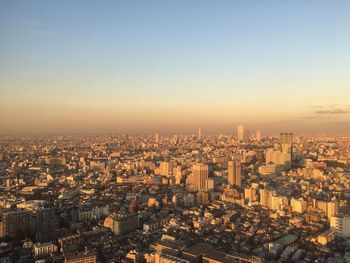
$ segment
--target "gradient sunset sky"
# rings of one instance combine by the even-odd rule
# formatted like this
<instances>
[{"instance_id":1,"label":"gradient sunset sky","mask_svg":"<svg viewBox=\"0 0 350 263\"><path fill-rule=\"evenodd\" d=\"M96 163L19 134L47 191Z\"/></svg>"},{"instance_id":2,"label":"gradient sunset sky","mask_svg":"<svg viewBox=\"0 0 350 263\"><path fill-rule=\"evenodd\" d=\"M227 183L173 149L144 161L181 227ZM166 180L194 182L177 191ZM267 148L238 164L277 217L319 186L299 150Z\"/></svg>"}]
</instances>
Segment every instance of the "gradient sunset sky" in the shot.
<instances>
[{"instance_id":1,"label":"gradient sunset sky","mask_svg":"<svg viewBox=\"0 0 350 263\"><path fill-rule=\"evenodd\" d=\"M199 126L203 132L235 132L235 125L241 124L268 132L286 131L312 133L350 133L350 1L295 0L285 1L239 0L215 1L167 0L155 1L22 1L5 0L0 2L0 134L29 133L114 133L195 132Z\"/></svg>"}]
</instances>

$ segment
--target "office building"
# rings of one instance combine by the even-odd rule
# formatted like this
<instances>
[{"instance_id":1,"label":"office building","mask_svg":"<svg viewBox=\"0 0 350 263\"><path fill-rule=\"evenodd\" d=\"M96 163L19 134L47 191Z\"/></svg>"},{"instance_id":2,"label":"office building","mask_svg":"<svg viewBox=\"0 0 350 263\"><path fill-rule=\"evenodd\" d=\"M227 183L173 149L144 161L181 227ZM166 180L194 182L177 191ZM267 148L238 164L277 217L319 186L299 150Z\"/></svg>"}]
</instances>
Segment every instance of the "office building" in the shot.
<instances>
[{"instance_id":1,"label":"office building","mask_svg":"<svg viewBox=\"0 0 350 263\"><path fill-rule=\"evenodd\" d=\"M205 189L207 188L208 172L208 165L204 164L195 164L197 165L193 165L192 171L193 175L193 185L195 185L196 189L199 190Z\"/></svg>"},{"instance_id":2,"label":"office building","mask_svg":"<svg viewBox=\"0 0 350 263\"><path fill-rule=\"evenodd\" d=\"M260 205L264 207L272 208L272 197L275 193L275 191L272 191L265 188L261 188L260 190L259 188Z\"/></svg>"},{"instance_id":3,"label":"office building","mask_svg":"<svg viewBox=\"0 0 350 263\"><path fill-rule=\"evenodd\" d=\"M238 160L228 161L228 184L232 186L236 185L237 186L241 186L241 162Z\"/></svg>"},{"instance_id":4,"label":"office building","mask_svg":"<svg viewBox=\"0 0 350 263\"><path fill-rule=\"evenodd\" d=\"M245 133L245 129L243 125L239 125L237 128L237 139L240 141L244 141L246 138Z\"/></svg>"}]
</instances>

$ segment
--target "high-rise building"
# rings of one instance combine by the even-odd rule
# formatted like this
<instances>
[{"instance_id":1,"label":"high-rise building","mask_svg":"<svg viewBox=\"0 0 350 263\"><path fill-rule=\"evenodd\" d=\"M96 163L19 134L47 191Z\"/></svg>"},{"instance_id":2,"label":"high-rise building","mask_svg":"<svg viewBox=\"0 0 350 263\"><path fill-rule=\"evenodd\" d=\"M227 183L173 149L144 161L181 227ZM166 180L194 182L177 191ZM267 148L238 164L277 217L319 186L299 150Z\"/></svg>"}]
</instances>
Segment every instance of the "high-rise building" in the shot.
<instances>
[{"instance_id":1,"label":"high-rise building","mask_svg":"<svg viewBox=\"0 0 350 263\"><path fill-rule=\"evenodd\" d=\"M339 210L339 201L334 199L329 202L328 201L327 208L327 216L329 220L332 216L333 216L337 214L338 214Z\"/></svg>"},{"instance_id":2,"label":"high-rise building","mask_svg":"<svg viewBox=\"0 0 350 263\"><path fill-rule=\"evenodd\" d=\"M200 141L202 136L201 132L201 128L199 128L198 131L198 138Z\"/></svg>"},{"instance_id":3,"label":"high-rise building","mask_svg":"<svg viewBox=\"0 0 350 263\"><path fill-rule=\"evenodd\" d=\"M160 134L156 133L155 138L155 142L158 143L159 143L159 135Z\"/></svg>"},{"instance_id":4,"label":"high-rise building","mask_svg":"<svg viewBox=\"0 0 350 263\"><path fill-rule=\"evenodd\" d=\"M171 162L166 161L162 161L160 164L160 175L165 176L167 176L172 175L173 171L173 166Z\"/></svg>"},{"instance_id":5,"label":"high-rise building","mask_svg":"<svg viewBox=\"0 0 350 263\"><path fill-rule=\"evenodd\" d=\"M200 190L199 192L198 190L197 197L197 203L203 205L207 205L209 204L209 200L208 191L204 190Z\"/></svg>"},{"instance_id":6,"label":"high-rise building","mask_svg":"<svg viewBox=\"0 0 350 263\"><path fill-rule=\"evenodd\" d=\"M282 152L288 155L288 159L291 166L292 159L293 143L293 133L280 133L280 137L281 147Z\"/></svg>"},{"instance_id":7,"label":"high-rise building","mask_svg":"<svg viewBox=\"0 0 350 263\"><path fill-rule=\"evenodd\" d=\"M206 189L211 190L215 189L214 188L214 180L212 179L207 179Z\"/></svg>"},{"instance_id":8,"label":"high-rise building","mask_svg":"<svg viewBox=\"0 0 350 263\"><path fill-rule=\"evenodd\" d=\"M237 136L238 140L242 141L245 140L245 130L243 125L239 125L237 128Z\"/></svg>"},{"instance_id":9,"label":"high-rise building","mask_svg":"<svg viewBox=\"0 0 350 263\"><path fill-rule=\"evenodd\" d=\"M175 182L176 184L180 184L182 179L182 173L181 166L178 165L178 166L173 167L173 171L172 174L175 178Z\"/></svg>"},{"instance_id":10,"label":"high-rise building","mask_svg":"<svg viewBox=\"0 0 350 263\"><path fill-rule=\"evenodd\" d=\"M251 136L250 131L249 129L245 128L244 131L244 140L246 140L246 141L250 139Z\"/></svg>"},{"instance_id":11,"label":"high-rise building","mask_svg":"<svg viewBox=\"0 0 350 263\"><path fill-rule=\"evenodd\" d=\"M240 186L241 184L241 164L239 160L228 161L228 184L232 186L235 185Z\"/></svg>"},{"instance_id":12,"label":"high-rise building","mask_svg":"<svg viewBox=\"0 0 350 263\"><path fill-rule=\"evenodd\" d=\"M255 133L255 140L258 142L262 141L261 140L262 135L261 130L257 130Z\"/></svg>"},{"instance_id":13,"label":"high-rise building","mask_svg":"<svg viewBox=\"0 0 350 263\"><path fill-rule=\"evenodd\" d=\"M291 167L291 160L290 153L287 151L282 151L271 149L270 149L266 151L266 164L274 163L273 164L284 166L282 167L285 169L290 169Z\"/></svg>"},{"instance_id":14,"label":"high-rise building","mask_svg":"<svg viewBox=\"0 0 350 263\"><path fill-rule=\"evenodd\" d=\"M348 215L334 215L336 216L331 216L330 221L330 227L339 235L345 237L350 237L350 216Z\"/></svg>"},{"instance_id":15,"label":"high-rise building","mask_svg":"<svg viewBox=\"0 0 350 263\"><path fill-rule=\"evenodd\" d=\"M292 145L293 143L293 133L280 133L280 140L281 144L287 144Z\"/></svg>"},{"instance_id":16,"label":"high-rise building","mask_svg":"<svg viewBox=\"0 0 350 263\"><path fill-rule=\"evenodd\" d=\"M272 194L271 201L271 205L270 209L278 211L283 210L283 209L287 204L288 206L288 198L285 196L281 196L276 194Z\"/></svg>"},{"instance_id":17,"label":"high-rise building","mask_svg":"<svg viewBox=\"0 0 350 263\"><path fill-rule=\"evenodd\" d=\"M257 193L257 189L253 187L248 187L250 188L245 188L244 191L244 196L246 200L247 198L249 202L253 202L257 201L258 197Z\"/></svg>"},{"instance_id":18,"label":"high-rise building","mask_svg":"<svg viewBox=\"0 0 350 263\"><path fill-rule=\"evenodd\" d=\"M56 217L54 209L50 208L45 209L39 209L35 211L25 210L13 211L5 212L1 215L0 220L0 238L3 238L7 237L16 239L23 238L27 237L34 238L35 234L42 233L52 234L57 229L58 225L58 218Z\"/></svg>"},{"instance_id":19,"label":"high-rise building","mask_svg":"<svg viewBox=\"0 0 350 263\"><path fill-rule=\"evenodd\" d=\"M307 203L306 201L301 198L297 199L296 198L292 198L291 201L292 211L295 212L302 213L306 211Z\"/></svg>"},{"instance_id":20,"label":"high-rise building","mask_svg":"<svg viewBox=\"0 0 350 263\"><path fill-rule=\"evenodd\" d=\"M33 234L33 229L34 229L32 220L32 216L30 211L13 211L9 212L6 212L2 214L0 224L0 238L10 237L11 238L18 238L25 233L29 236L25 236L28 237Z\"/></svg>"},{"instance_id":21,"label":"high-rise building","mask_svg":"<svg viewBox=\"0 0 350 263\"><path fill-rule=\"evenodd\" d=\"M207 185L208 175L208 165L204 164L196 164L195 166L194 164L192 169L193 175L193 183L196 187L199 190L206 189Z\"/></svg>"},{"instance_id":22,"label":"high-rise building","mask_svg":"<svg viewBox=\"0 0 350 263\"><path fill-rule=\"evenodd\" d=\"M334 199L330 201L316 200L315 198L314 203L314 207L321 210L325 215L328 219L337 214L338 214L339 210L339 201L335 199Z\"/></svg>"},{"instance_id":23,"label":"high-rise building","mask_svg":"<svg viewBox=\"0 0 350 263\"><path fill-rule=\"evenodd\" d=\"M274 193L275 195L275 191L272 191L265 188L261 188L260 190L259 188L260 205L264 207L267 207L272 208L272 197Z\"/></svg>"}]
</instances>

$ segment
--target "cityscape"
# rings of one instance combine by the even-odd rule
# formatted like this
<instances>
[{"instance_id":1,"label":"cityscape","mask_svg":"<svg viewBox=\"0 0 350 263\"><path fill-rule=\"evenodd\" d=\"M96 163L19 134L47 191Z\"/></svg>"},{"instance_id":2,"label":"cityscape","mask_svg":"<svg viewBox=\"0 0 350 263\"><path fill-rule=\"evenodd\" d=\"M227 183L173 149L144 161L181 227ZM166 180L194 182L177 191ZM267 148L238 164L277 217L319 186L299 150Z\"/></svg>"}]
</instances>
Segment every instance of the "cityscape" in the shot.
<instances>
[{"instance_id":1,"label":"cityscape","mask_svg":"<svg viewBox=\"0 0 350 263\"><path fill-rule=\"evenodd\" d=\"M2 175L0 233L2 262L98 262L342 262L350 258L350 217L349 213L350 199L350 141L350 137L306 136L296 136L289 132L274 136L266 136L259 130L252 133L245 126L239 125L235 136L229 135L207 135L199 128L197 134L164 136L159 134L144 136L116 135L92 136L44 136L1 137L0 171Z\"/></svg>"},{"instance_id":2,"label":"cityscape","mask_svg":"<svg viewBox=\"0 0 350 263\"><path fill-rule=\"evenodd\" d=\"M81 1L6 1L0 1L0 263L269 263L350 263L350 1L274 1L212 1L208 0L170 1Z\"/></svg>"}]
</instances>

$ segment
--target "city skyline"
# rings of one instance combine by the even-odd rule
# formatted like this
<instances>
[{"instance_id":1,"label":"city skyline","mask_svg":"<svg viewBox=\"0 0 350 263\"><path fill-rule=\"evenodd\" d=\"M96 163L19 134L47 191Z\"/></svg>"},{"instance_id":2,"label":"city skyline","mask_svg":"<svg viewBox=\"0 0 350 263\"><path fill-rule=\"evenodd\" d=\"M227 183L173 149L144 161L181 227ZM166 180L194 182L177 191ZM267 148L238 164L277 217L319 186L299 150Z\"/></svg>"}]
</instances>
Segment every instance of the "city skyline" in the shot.
<instances>
[{"instance_id":1,"label":"city skyline","mask_svg":"<svg viewBox=\"0 0 350 263\"><path fill-rule=\"evenodd\" d=\"M85 1L81 0L40 1L0 0L0 263L245 263L309 263L350 262L350 1L338 0L264 0L222 0Z\"/></svg>"},{"instance_id":2,"label":"city skyline","mask_svg":"<svg viewBox=\"0 0 350 263\"><path fill-rule=\"evenodd\" d=\"M195 133L200 126L203 133L235 133L237 124L243 124L253 130L260 129L266 132L292 131L296 133L308 133L349 134L350 97L350 19L348 15L350 3L343 1L268 1L262 2L224 1L219 4L210 1L133 3L106 1L102 4L64 1L39 3L34 1L0 3L0 134L93 133Z\"/></svg>"}]
</instances>

